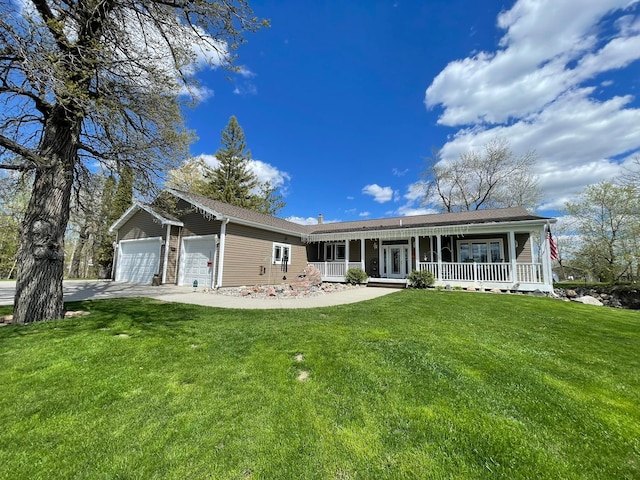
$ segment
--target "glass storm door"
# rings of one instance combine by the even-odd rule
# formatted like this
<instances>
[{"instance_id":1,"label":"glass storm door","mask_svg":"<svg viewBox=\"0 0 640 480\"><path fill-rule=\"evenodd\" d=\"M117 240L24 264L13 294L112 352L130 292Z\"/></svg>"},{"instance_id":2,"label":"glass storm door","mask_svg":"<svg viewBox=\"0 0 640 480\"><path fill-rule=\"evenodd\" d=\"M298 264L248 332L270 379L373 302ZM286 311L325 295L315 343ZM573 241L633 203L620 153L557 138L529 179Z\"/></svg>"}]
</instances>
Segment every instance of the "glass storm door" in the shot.
<instances>
[{"instance_id":1,"label":"glass storm door","mask_svg":"<svg viewBox=\"0 0 640 480\"><path fill-rule=\"evenodd\" d=\"M409 250L406 245L392 245L383 247L383 275L389 278L406 278L408 270Z\"/></svg>"}]
</instances>

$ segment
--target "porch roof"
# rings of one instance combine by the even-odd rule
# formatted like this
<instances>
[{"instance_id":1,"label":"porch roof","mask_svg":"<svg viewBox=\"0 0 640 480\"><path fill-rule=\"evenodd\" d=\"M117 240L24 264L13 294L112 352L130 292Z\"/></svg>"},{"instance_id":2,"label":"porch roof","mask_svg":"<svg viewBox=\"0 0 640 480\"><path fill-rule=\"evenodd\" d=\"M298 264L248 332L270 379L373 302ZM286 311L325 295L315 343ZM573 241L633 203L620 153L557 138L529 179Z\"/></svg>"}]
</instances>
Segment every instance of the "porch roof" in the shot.
<instances>
[{"instance_id":1,"label":"porch roof","mask_svg":"<svg viewBox=\"0 0 640 480\"><path fill-rule=\"evenodd\" d=\"M399 239L417 235L421 236L436 235L463 235L468 233L477 232L502 230L506 231L510 229L525 231L541 228L547 223L555 223L555 219L533 215L521 207L507 208L412 216L379 219L349 222L320 224L309 227L309 242L368 238Z\"/></svg>"}]
</instances>

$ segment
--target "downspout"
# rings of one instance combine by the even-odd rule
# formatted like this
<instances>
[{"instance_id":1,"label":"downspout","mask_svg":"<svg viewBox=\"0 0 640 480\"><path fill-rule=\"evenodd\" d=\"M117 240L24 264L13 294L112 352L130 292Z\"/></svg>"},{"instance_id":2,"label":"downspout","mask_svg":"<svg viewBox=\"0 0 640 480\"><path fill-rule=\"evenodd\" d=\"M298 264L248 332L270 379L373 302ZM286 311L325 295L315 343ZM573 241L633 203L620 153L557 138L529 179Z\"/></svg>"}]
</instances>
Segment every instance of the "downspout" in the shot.
<instances>
[{"instance_id":1,"label":"downspout","mask_svg":"<svg viewBox=\"0 0 640 480\"><path fill-rule=\"evenodd\" d=\"M226 227L230 220L231 219L227 218L222 221L221 225L220 238L220 244L219 263L217 275L216 288L222 287L223 276L224 262L224 257L226 238Z\"/></svg>"},{"instance_id":2,"label":"downspout","mask_svg":"<svg viewBox=\"0 0 640 480\"><path fill-rule=\"evenodd\" d=\"M212 268L213 276L212 280L213 284L211 287L214 289L218 288L217 287L217 283L215 280L216 270L217 266L218 252L219 239L217 235L216 234L214 241L215 249L213 257L213 263Z\"/></svg>"},{"instance_id":3,"label":"downspout","mask_svg":"<svg viewBox=\"0 0 640 480\"><path fill-rule=\"evenodd\" d=\"M163 263L162 280L162 284L166 284L166 280L168 261L168 257L170 246L171 230L171 226L169 223L167 226L167 233L165 242L164 257Z\"/></svg>"}]
</instances>

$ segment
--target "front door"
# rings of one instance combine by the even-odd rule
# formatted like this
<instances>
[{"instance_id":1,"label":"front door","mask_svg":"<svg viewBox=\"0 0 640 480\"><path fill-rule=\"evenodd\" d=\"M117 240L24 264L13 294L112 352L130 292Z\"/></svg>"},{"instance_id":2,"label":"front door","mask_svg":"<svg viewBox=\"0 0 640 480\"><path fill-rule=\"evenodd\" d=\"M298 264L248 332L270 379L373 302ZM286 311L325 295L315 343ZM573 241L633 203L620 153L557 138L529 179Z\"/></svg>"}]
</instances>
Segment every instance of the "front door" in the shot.
<instances>
[{"instance_id":1,"label":"front door","mask_svg":"<svg viewBox=\"0 0 640 480\"><path fill-rule=\"evenodd\" d=\"M382 265L383 267L382 276L388 278L406 278L410 268L409 263L410 259L409 252L409 247L406 245L387 245L383 247L383 254Z\"/></svg>"}]
</instances>

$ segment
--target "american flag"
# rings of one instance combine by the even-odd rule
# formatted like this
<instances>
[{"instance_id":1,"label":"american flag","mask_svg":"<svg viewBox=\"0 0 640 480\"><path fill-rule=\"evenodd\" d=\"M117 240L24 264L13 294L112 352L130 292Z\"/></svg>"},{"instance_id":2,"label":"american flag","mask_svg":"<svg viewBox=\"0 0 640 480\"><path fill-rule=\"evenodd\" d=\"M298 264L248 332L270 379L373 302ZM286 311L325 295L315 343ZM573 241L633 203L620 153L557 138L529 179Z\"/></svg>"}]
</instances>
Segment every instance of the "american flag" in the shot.
<instances>
[{"instance_id":1,"label":"american flag","mask_svg":"<svg viewBox=\"0 0 640 480\"><path fill-rule=\"evenodd\" d=\"M550 251L550 257L552 261L557 260L559 259L559 255L556 243L551 233L550 229L547 229L547 237L549 241Z\"/></svg>"}]
</instances>

